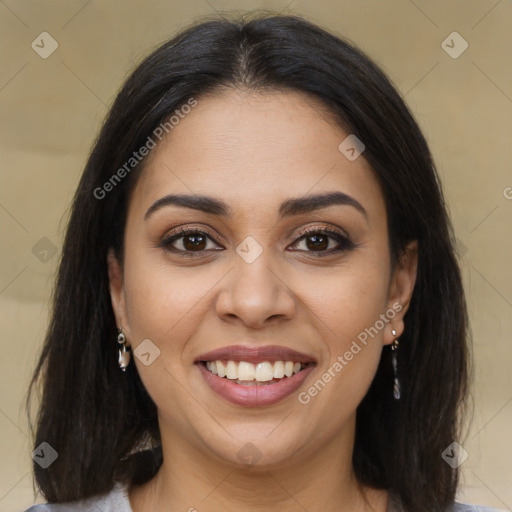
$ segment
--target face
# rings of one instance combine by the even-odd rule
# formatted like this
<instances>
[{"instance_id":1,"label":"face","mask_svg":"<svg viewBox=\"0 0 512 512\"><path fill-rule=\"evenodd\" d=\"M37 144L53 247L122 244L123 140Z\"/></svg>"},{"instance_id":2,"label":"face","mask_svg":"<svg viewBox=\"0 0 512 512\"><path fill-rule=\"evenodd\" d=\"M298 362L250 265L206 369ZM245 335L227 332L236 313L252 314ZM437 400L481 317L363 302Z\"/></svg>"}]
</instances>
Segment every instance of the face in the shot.
<instances>
[{"instance_id":1,"label":"face","mask_svg":"<svg viewBox=\"0 0 512 512\"><path fill-rule=\"evenodd\" d=\"M258 95L232 90L197 99L197 105L152 152L130 200L125 235L125 251L123 267L109 254L109 271L112 300L118 325L122 326L133 353L132 360L157 408L163 445L187 446L203 458L240 466L245 455L257 457L260 465L278 467L334 446L350 452L356 409L374 378L383 346L400 336L414 282L417 263L412 249L395 266L390 263L385 199L364 154L351 162L337 148L348 135L329 118L321 104L299 93L279 92ZM223 205L203 211L195 204L177 204L170 195L208 196ZM304 197L334 194L323 206ZM291 366L276 361L291 361L297 374L281 376ZM220 366L203 363L212 359L224 361L225 378ZM266 382L255 386L254 375ZM218 349L227 349L216 354L207 354Z\"/></svg>"}]
</instances>

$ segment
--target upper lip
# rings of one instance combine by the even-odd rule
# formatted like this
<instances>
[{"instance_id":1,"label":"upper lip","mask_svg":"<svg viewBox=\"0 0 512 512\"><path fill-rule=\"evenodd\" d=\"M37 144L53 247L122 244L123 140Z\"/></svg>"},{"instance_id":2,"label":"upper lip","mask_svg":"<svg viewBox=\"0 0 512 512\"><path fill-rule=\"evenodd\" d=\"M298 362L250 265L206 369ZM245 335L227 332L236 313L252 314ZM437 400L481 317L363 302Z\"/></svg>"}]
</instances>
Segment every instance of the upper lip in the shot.
<instances>
[{"instance_id":1,"label":"upper lip","mask_svg":"<svg viewBox=\"0 0 512 512\"><path fill-rule=\"evenodd\" d=\"M290 361L304 363L312 363L316 362L314 358L308 355L286 347L274 345L262 346L233 345L220 348L200 355L196 358L195 362L223 360L243 361L255 363L266 361L272 362L279 361Z\"/></svg>"}]
</instances>

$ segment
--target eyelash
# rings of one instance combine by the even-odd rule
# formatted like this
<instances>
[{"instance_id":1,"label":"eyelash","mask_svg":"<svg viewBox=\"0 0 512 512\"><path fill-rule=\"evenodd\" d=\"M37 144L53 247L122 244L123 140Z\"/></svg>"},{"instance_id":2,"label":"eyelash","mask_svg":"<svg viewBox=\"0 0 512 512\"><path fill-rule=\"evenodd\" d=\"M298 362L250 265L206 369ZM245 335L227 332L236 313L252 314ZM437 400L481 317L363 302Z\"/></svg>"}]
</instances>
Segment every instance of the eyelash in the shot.
<instances>
[{"instance_id":1,"label":"eyelash","mask_svg":"<svg viewBox=\"0 0 512 512\"><path fill-rule=\"evenodd\" d=\"M322 257L326 257L335 253L346 251L350 251L357 246L348 237L341 232L324 227L321 228L315 227L313 228L308 228L299 233L298 237L294 243L296 244L309 236L318 235L327 235L331 238L335 239L340 247L336 249L331 249L327 251L304 251ZM170 252L186 257L200 257L208 250L194 251L186 251L172 247L172 243L188 235L197 234L203 235L210 239L220 244L220 241L218 240L208 232L198 228L180 228L178 233L172 233L161 241L158 246Z\"/></svg>"}]
</instances>

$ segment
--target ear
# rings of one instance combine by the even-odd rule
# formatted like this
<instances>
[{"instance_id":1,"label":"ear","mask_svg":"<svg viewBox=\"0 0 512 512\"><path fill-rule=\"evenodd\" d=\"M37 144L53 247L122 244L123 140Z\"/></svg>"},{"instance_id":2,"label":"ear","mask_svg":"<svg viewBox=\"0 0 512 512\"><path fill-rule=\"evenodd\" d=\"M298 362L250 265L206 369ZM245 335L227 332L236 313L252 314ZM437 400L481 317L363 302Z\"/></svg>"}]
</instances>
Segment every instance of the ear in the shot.
<instances>
[{"instance_id":1,"label":"ear","mask_svg":"<svg viewBox=\"0 0 512 512\"><path fill-rule=\"evenodd\" d=\"M111 247L107 255L107 259L110 295L117 326L122 327L129 340L129 327L127 321L125 298L124 288L123 273L122 267L115 255L114 251ZM127 341L126 345L131 344Z\"/></svg>"},{"instance_id":2,"label":"ear","mask_svg":"<svg viewBox=\"0 0 512 512\"><path fill-rule=\"evenodd\" d=\"M384 335L384 344L391 344L395 339L400 337L404 330L404 317L409 307L416 280L418 260L418 245L417 241L411 241L405 248L403 252L400 256L394 268L389 290L388 307L388 311L394 311L395 315L387 325ZM392 330L396 330L396 335L392 335Z\"/></svg>"}]
</instances>

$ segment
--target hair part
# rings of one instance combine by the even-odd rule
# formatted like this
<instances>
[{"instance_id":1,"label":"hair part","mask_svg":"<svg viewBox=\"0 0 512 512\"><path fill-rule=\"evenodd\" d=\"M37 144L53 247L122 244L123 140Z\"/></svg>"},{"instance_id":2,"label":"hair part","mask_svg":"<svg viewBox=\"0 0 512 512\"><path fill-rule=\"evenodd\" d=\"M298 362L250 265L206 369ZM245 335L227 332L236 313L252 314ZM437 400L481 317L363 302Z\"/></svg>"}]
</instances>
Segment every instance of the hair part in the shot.
<instances>
[{"instance_id":1,"label":"hair part","mask_svg":"<svg viewBox=\"0 0 512 512\"><path fill-rule=\"evenodd\" d=\"M93 194L127 162L160 124L166 122L186 101L227 88L253 91L292 90L319 100L347 133L355 134L365 145L364 158L369 162L381 186L387 206L390 252L396 259L409 241L417 240L419 246L417 278L398 353L398 371L403 390L399 403L392 399L393 378L389 351L385 347L374 379L357 412L353 466L360 484L391 490L409 512L441 511L454 501L459 472L444 462L440 453L459 436L459 414L466 398L468 377L467 316L460 272L454 251L454 240L439 181L428 146L413 116L385 74L361 51L333 34L297 16L276 15L210 20L188 27L144 59L122 87L107 116L87 162L75 194L56 281L51 318L42 351L29 388L27 407L37 382L43 384L35 434L35 447L45 440L58 452L58 459L46 470L33 463L36 482L49 503L87 498L110 490L117 479L139 484L154 477L162 461L156 406L146 391L133 364L122 374L117 365L116 325L110 299L106 257L111 247L122 261L124 231L130 195L145 164L143 160L99 200Z\"/></svg>"}]
</instances>

